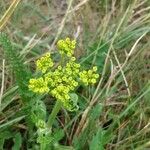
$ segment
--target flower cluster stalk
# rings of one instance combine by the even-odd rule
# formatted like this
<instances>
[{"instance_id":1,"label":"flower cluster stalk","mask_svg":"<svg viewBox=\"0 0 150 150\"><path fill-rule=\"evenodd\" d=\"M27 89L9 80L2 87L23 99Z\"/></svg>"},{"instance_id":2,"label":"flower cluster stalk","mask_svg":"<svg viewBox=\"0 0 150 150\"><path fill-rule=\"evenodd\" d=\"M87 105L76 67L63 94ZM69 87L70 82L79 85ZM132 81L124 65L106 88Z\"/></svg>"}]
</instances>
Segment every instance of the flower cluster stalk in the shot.
<instances>
[{"instance_id":1,"label":"flower cluster stalk","mask_svg":"<svg viewBox=\"0 0 150 150\"><path fill-rule=\"evenodd\" d=\"M49 116L48 120L47 125L48 128L52 128L52 126L57 115L60 110L62 105L61 101L57 100L55 105L50 115Z\"/></svg>"}]
</instances>

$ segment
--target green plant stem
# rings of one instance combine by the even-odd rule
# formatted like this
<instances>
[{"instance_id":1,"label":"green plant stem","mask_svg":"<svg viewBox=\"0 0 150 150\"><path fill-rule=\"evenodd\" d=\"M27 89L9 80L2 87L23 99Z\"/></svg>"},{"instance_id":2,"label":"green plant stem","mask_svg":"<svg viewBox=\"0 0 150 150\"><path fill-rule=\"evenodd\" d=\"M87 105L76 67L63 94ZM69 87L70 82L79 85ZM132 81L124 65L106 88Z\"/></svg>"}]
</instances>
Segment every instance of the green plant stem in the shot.
<instances>
[{"instance_id":1,"label":"green plant stem","mask_svg":"<svg viewBox=\"0 0 150 150\"><path fill-rule=\"evenodd\" d=\"M40 150L45 150L46 148L46 144L45 143L41 143L40 148Z\"/></svg>"},{"instance_id":2,"label":"green plant stem","mask_svg":"<svg viewBox=\"0 0 150 150\"><path fill-rule=\"evenodd\" d=\"M62 103L58 100L57 100L55 105L52 111L52 112L49 117L48 120L47 124L48 128L51 128L55 119L57 114L59 111L62 105Z\"/></svg>"}]
</instances>

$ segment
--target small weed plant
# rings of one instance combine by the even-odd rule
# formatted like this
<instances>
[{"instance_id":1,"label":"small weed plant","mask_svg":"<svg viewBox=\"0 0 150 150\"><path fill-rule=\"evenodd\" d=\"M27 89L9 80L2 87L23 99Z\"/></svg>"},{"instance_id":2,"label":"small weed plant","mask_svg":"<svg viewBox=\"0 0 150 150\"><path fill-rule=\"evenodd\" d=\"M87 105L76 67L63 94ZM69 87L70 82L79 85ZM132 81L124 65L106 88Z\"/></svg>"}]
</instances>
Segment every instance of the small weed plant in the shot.
<instances>
[{"instance_id":1,"label":"small weed plant","mask_svg":"<svg viewBox=\"0 0 150 150\"><path fill-rule=\"evenodd\" d=\"M74 111L78 110L78 97L75 91L79 85L83 84L86 86L91 85L96 83L96 81L99 77L99 75L95 72L97 71L97 67L95 65L92 69L88 70L83 70L79 63L76 62L76 58L74 56L74 50L76 45L76 41L75 40L71 41L69 37L64 40L59 40L57 44L57 45L61 58L59 63L55 65L52 58L51 57L50 53L47 53L42 57L36 61L36 67L38 76L29 80L29 89L35 93L40 94L50 94L56 101L56 103L53 109L51 114L49 116L48 121L42 120L37 116L35 123L38 129L38 141L41 145L41 147L45 147L45 146L50 143L44 142L46 141L50 142L49 137L50 135L50 139L54 137L51 137L51 130L52 126L57 114L59 111L61 107L63 107L69 111Z\"/></svg>"}]
</instances>

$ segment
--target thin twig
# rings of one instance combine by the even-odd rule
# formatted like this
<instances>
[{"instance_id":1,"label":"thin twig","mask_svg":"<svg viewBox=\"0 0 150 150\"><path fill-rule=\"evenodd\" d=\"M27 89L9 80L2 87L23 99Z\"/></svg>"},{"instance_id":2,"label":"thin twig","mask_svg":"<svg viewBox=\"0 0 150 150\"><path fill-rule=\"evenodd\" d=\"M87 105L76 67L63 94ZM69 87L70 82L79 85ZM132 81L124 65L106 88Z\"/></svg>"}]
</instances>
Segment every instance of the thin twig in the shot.
<instances>
[{"instance_id":1,"label":"thin twig","mask_svg":"<svg viewBox=\"0 0 150 150\"><path fill-rule=\"evenodd\" d=\"M127 90L129 98L131 95L131 93L128 85L127 78L126 80L125 74L122 68L121 69L121 65L117 56L115 50L113 50L113 54L120 69L120 71L124 80Z\"/></svg>"}]
</instances>

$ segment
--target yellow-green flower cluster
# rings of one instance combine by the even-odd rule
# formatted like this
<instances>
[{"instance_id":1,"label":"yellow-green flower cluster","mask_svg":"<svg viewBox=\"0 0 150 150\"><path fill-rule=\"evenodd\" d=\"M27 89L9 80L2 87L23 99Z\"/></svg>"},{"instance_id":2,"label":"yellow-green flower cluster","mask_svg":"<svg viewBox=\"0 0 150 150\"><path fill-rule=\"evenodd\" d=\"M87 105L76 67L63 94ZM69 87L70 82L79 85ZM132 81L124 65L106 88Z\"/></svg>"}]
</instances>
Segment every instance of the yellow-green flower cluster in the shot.
<instances>
[{"instance_id":1,"label":"yellow-green flower cluster","mask_svg":"<svg viewBox=\"0 0 150 150\"><path fill-rule=\"evenodd\" d=\"M45 80L50 88L51 89L49 93L54 97L59 100L63 102L65 104L66 101L69 101L70 97L69 94L70 92L76 90L74 89L78 86L78 82L75 79L76 76L75 75L74 71L77 72L76 70L79 70L78 67L72 69L71 66L67 66L61 67L63 66L58 66L55 70L54 72L50 72L46 74L45 75ZM70 62L68 63L70 63L73 65L76 65Z\"/></svg>"},{"instance_id":2,"label":"yellow-green flower cluster","mask_svg":"<svg viewBox=\"0 0 150 150\"><path fill-rule=\"evenodd\" d=\"M78 75L80 71L80 64L79 64L75 62L76 58L75 57L71 57L70 61L66 64L65 71L67 75L73 77Z\"/></svg>"},{"instance_id":3,"label":"yellow-green flower cluster","mask_svg":"<svg viewBox=\"0 0 150 150\"><path fill-rule=\"evenodd\" d=\"M41 78L34 79L30 79L29 84L29 86L28 86L30 90L31 90L36 93L40 93L41 94L50 92L49 91L49 89L47 85L49 83L45 82L46 81L42 78L44 77L39 77Z\"/></svg>"},{"instance_id":4,"label":"yellow-green flower cluster","mask_svg":"<svg viewBox=\"0 0 150 150\"><path fill-rule=\"evenodd\" d=\"M37 70L43 71L41 72L44 73L49 69L52 67L53 67L53 62L50 56L50 53L46 53L45 55L36 61L36 64Z\"/></svg>"},{"instance_id":5,"label":"yellow-green flower cluster","mask_svg":"<svg viewBox=\"0 0 150 150\"><path fill-rule=\"evenodd\" d=\"M68 57L71 57L73 55L73 51L74 51L76 45L76 41L74 40L71 41L70 38L66 38L65 40L59 40L57 44L57 46L60 52L60 54L67 54Z\"/></svg>"},{"instance_id":6,"label":"yellow-green flower cluster","mask_svg":"<svg viewBox=\"0 0 150 150\"><path fill-rule=\"evenodd\" d=\"M86 71L85 70L79 73L80 79L85 85L94 84L95 84L97 79L99 76L96 72L97 71L97 67L96 66L94 67L90 70Z\"/></svg>"},{"instance_id":7,"label":"yellow-green flower cluster","mask_svg":"<svg viewBox=\"0 0 150 150\"><path fill-rule=\"evenodd\" d=\"M76 102L73 102L71 97L70 94L72 94L79 84L81 82L87 85L96 83L96 79L100 76L96 73L98 67L94 67L90 70L86 71L87 70L82 70L80 64L76 63L76 58L71 55L73 55L73 51L75 47L75 43L77 43L73 40L72 42L69 38L64 39L66 40L59 40L57 44L60 51L60 54L64 56L63 57L67 55L68 56L63 63L64 64L59 65L54 69L52 68L53 64L53 62L50 56L50 53L48 53L41 58L36 62L37 70L39 70L43 73L41 78L34 79L30 79L29 84L29 89L36 93L41 93L39 94L48 93L56 99L61 101L66 108L70 110L71 110L71 106L75 108Z\"/></svg>"}]
</instances>

